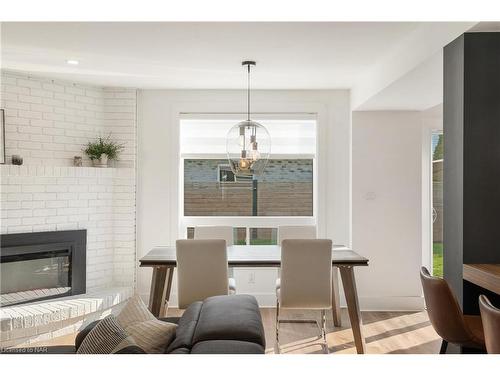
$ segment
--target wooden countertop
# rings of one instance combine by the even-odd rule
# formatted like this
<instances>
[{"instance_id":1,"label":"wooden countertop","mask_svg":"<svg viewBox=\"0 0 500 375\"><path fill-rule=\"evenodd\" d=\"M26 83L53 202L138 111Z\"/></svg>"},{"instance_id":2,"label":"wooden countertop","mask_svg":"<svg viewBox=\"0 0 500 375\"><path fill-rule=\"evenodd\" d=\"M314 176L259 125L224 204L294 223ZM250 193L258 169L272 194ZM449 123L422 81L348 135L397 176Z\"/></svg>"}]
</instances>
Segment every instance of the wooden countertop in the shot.
<instances>
[{"instance_id":1,"label":"wooden countertop","mask_svg":"<svg viewBox=\"0 0 500 375\"><path fill-rule=\"evenodd\" d=\"M463 278L468 281L493 292L500 295L500 264L463 264Z\"/></svg>"}]
</instances>

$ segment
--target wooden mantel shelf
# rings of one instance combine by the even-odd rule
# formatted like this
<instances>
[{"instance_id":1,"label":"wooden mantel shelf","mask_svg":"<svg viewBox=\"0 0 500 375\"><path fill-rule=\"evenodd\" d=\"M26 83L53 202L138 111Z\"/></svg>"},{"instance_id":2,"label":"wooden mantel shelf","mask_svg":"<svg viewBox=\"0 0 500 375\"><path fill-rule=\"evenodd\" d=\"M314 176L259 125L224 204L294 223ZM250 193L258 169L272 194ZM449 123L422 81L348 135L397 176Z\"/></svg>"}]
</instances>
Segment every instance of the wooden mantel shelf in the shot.
<instances>
[{"instance_id":1,"label":"wooden mantel shelf","mask_svg":"<svg viewBox=\"0 0 500 375\"><path fill-rule=\"evenodd\" d=\"M475 284L483 288L491 291L495 293L500 295L500 264L463 264L463 279Z\"/></svg>"}]
</instances>

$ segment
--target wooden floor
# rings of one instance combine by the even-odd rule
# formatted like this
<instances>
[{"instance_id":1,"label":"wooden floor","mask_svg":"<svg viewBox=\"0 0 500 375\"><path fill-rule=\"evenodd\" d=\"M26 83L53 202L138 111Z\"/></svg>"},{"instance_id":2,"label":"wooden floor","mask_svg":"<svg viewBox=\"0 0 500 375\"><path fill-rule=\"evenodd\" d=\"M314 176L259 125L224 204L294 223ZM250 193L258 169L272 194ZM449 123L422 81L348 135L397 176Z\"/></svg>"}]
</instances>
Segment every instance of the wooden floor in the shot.
<instances>
[{"instance_id":1,"label":"wooden floor","mask_svg":"<svg viewBox=\"0 0 500 375\"><path fill-rule=\"evenodd\" d=\"M420 353L433 354L439 352L441 340L432 327L425 312L362 312L364 326L363 327L367 345L367 353L374 354L388 354L399 353L416 354ZM300 323L285 323L280 325L280 340L282 353L299 353L303 354L322 353L321 340L315 339L319 332L316 324ZM337 354L355 354L356 351L346 309L342 309L342 327L334 327L330 316L327 322L327 339L330 353ZM275 317L275 309L261 309L266 335L266 353L274 353ZM281 319L320 319L319 312L305 312L289 310L283 313Z\"/></svg>"},{"instance_id":2,"label":"wooden floor","mask_svg":"<svg viewBox=\"0 0 500 375\"><path fill-rule=\"evenodd\" d=\"M398 353L417 354L421 353L432 354L438 353L441 341L429 322L426 311L422 312L363 312L364 332L367 344L367 352L373 354L391 354ZM282 353L293 354L297 353L308 354L322 353L321 341L314 338L318 333L316 325L305 323L283 323L280 329L280 339ZM327 324L327 337L330 353L335 354L356 354L352 334L346 309L342 309L342 327L333 327L330 314ZM275 308L262 308L261 312L266 336L266 353L274 354L275 316ZM319 319L319 312L289 310L284 312L281 319ZM57 345L72 344L74 340L74 335L69 335L36 345ZM181 316L183 311L176 309L169 309L168 316Z\"/></svg>"}]
</instances>

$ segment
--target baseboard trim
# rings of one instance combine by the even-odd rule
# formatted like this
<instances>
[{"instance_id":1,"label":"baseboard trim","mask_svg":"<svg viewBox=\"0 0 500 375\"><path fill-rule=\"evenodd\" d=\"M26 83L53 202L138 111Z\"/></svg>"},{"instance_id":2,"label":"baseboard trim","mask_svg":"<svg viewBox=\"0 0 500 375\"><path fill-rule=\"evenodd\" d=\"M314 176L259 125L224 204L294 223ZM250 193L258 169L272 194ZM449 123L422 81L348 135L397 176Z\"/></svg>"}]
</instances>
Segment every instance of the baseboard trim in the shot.
<instances>
[{"instance_id":1,"label":"baseboard trim","mask_svg":"<svg viewBox=\"0 0 500 375\"><path fill-rule=\"evenodd\" d=\"M424 298L421 296L375 296L371 297L363 296L359 297L361 310L366 311L420 311L424 310L425 306Z\"/></svg>"}]
</instances>

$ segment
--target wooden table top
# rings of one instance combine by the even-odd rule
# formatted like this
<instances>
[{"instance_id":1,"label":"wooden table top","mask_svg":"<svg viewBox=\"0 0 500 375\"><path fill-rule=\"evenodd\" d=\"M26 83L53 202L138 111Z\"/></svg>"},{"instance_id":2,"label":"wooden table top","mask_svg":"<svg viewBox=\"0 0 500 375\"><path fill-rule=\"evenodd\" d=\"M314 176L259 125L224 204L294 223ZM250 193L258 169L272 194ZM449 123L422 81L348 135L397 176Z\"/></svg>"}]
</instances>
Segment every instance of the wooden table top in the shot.
<instances>
[{"instance_id":1,"label":"wooden table top","mask_svg":"<svg viewBox=\"0 0 500 375\"><path fill-rule=\"evenodd\" d=\"M493 292L500 295L500 264L463 264L463 278L468 281Z\"/></svg>"},{"instance_id":2,"label":"wooden table top","mask_svg":"<svg viewBox=\"0 0 500 375\"><path fill-rule=\"evenodd\" d=\"M281 262L281 250L279 245L235 245L227 247L228 257L228 265L232 267L279 267ZM163 247L155 247L140 259L140 266L144 267L151 266L176 266L176 251L175 246L165 246ZM355 252L342 245L333 245L332 250L332 265L368 266L368 259L361 256Z\"/></svg>"}]
</instances>

